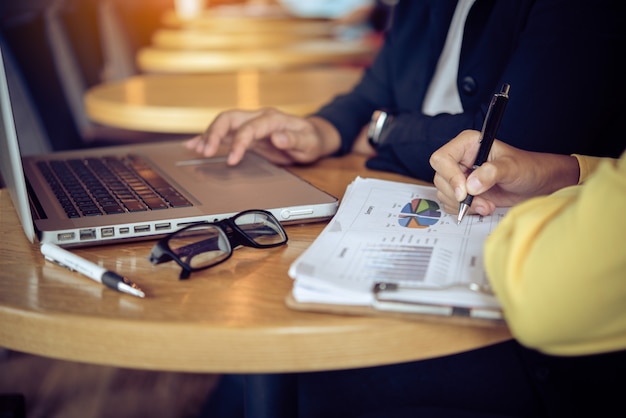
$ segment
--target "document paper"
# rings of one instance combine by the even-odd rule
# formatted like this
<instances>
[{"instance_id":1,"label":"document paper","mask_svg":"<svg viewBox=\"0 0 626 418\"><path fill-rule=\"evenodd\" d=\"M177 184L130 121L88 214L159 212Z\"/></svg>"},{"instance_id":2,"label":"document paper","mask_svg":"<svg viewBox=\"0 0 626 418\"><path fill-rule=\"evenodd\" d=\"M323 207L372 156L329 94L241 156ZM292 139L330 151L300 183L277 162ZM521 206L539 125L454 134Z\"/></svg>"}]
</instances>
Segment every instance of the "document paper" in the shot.
<instances>
[{"instance_id":1,"label":"document paper","mask_svg":"<svg viewBox=\"0 0 626 418\"><path fill-rule=\"evenodd\" d=\"M483 243L508 210L499 208L493 215L484 217L476 215L468 216L457 226L455 215L445 213L441 204L437 200L435 187L357 177L348 187L337 213L314 242L290 267L289 274L294 281L293 298L298 302L351 305L375 305L373 289L376 282L392 283L399 286L398 296L411 302L472 308L499 308L498 301L489 292L478 290L489 288L483 265Z\"/></svg>"}]
</instances>

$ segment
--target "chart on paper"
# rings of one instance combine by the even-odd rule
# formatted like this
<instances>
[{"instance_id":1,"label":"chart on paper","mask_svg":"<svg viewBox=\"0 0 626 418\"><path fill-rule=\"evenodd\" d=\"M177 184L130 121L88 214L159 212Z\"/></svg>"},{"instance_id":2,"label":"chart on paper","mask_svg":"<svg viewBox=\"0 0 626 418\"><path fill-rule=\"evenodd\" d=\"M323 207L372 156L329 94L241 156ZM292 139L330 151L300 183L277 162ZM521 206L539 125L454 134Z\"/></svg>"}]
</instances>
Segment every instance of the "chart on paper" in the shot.
<instances>
[{"instance_id":1,"label":"chart on paper","mask_svg":"<svg viewBox=\"0 0 626 418\"><path fill-rule=\"evenodd\" d=\"M483 266L483 253L482 248L484 241L506 213L504 209L488 217L468 216L460 226L456 222L456 214L446 213L436 198L436 188L371 179L358 178L347 190L337 214L313 244L294 263L290 269L290 276L296 279L298 289L311 295L314 289L325 289L317 295L323 301L330 288L334 299L345 295L342 301L367 299L374 283L385 282L415 288L440 289L463 284L484 283L486 279Z\"/></svg>"},{"instance_id":2,"label":"chart on paper","mask_svg":"<svg viewBox=\"0 0 626 418\"><path fill-rule=\"evenodd\" d=\"M350 195L348 202L344 197L345 208L344 213L358 213L359 216L347 219L339 214L338 218L345 225L348 220L351 229L366 230L370 232L397 229L408 234L444 234L458 237L479 234L488 235L500 221L501 216L495 215L491 217L468 216L461 226L457 224L455 214L446 213L436 199L436 190L431 187L418 186L406 187L402 189L385 187L379 183L374 183L366 190L357 189L353 191L355 195Z\"/></svg>"},{"instance_id":3,"label":"chart on paper","mask_svg":"<svg viewBox=\"0 0 626 418\"><path fill-rule=\"evenodd\" d=\"M397 282L405 281L414 282L422 282L426 276L430 265L434 247L428 246L402 245L376 245L366 244L362 250L363 254L363 264L359 270L363 277L367 277L367 280L371 280Z\"/></svg>"},{"instance_id":4,"label":"chart on paper","mask_svg":"<svg viewBox=\"0 0 626 418\"><path fill-rule=\"evenodd\" d=\"M466 240L462 237L441 237L423 236L392 232L379 234L378 239L364 239L361 233L347 233L342 235L332 248L329 241L326 248L331 249L327 263L333 266L333 274L342 280L354 282L369 282L384 281L416 286L441 287L450 285L452 280L477 280L477 277L462 277L457 273L460 265L466 267L471 264L479 264L471 259L471 255L466 254ZM464 275L468 274L472 270L464 269Z\"/></svg>"},{"instance_id":5,"label":"chart on paper","mask_svg":"<svg viewBox=\"0 0 626 418\"><path fill-rule=\"evenodd\" d=\"M437 223L441 217L441 213L439 205L437 202L431 200L420 198L415 198L405 205L402 208L398 216L399 225L409 228L427 228Z\"/></svg>"}]
</instances>

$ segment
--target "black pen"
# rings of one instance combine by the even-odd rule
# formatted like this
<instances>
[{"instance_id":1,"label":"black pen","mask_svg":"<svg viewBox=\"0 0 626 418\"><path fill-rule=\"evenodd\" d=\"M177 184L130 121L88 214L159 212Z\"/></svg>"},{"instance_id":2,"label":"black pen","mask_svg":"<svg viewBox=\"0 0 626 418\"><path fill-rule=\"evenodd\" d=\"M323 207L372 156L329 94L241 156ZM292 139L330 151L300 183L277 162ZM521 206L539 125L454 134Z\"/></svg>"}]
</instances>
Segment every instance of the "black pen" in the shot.
<instances>
[{"instance_id":1,"label":"black pen","mask_svg":"<svg viewBox=\"0 0 626 418\"><path fill-rule=\"evenodd\" d=\"M508 94L510 89L510 85L505 83L502 88L500 93L494 94L489 106L482 128L479 142L480 142L478 153L473 166L472 171L486 162L503 116L505 108L509 98ZM460 204L457 219L457 224L459 224L469 209L473 200L473 196L468 194Z\"/></svg>"}]
</instances>

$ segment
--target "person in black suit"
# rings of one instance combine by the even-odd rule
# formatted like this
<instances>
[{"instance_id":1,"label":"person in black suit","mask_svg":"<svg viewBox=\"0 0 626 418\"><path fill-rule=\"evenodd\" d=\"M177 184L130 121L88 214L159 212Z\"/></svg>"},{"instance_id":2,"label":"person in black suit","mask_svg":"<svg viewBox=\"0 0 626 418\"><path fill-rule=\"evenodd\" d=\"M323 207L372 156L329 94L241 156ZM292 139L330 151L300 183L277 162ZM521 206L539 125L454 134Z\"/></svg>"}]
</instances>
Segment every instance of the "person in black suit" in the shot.
<instances>
[{"instance_id":1,"label":"person in black suit","mask_svg":"<svg viewBox=\"0 0 626 418\"><path fill-rule=\"evenodd\" d=\"M397 172L431 182L434 173L427 160L435 150L464 129L480 130L491 97L505 82L511 85L511 98L498 134L513 146L533 151L618 157L626 144L619 130L626 84L621 81L626 68L619 52L626 50L625 19L617 1L519 0L511 3L484 0L443 1L439 0L407 1L401 0L396 6L381 50L358 84L348 93L337 97L313 115L303 118L268 109L253 111L228 111L218 116L204 134L190 141L188 146L207 156L213 155L219 143L232 139L231 165L238 163L247 148L252 147L280 164L308 163L325 156L360 151L371 156L367 164L370 168ZM373 112L382 109L392 116L372 148L363 138Z\"/></svg>"}]
</instances>

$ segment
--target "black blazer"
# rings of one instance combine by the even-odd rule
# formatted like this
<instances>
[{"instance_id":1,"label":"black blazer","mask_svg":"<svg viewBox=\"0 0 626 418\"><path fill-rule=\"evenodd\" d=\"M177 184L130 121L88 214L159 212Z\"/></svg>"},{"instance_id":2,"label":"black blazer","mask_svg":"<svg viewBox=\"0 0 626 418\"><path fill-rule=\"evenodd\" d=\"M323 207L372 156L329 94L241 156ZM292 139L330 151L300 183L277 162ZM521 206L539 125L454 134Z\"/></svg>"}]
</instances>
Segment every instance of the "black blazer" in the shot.
<instances>
[{"instance_id":1,"label":"black blazer","mask_svg":"<svg viewBox=\"0 0 626 418\"><path fill-rule=\"evenodd\" d=\"M388 108L398 113L386 142L378 150L378 155L367 162L370 168L397 172L430 181L434 173L428 162L431 153L464 129L480 130L491 97L505 82L511 84L510 99L498 135L499 139L523 149L568 154L574 153L618 157L626 146L626 135L621 131L620 118L624 120L626 84L622 81L626 73L623 57L626 50L626 15L621 14L617 0L518 0L512 1L476 0L467 18L462 46L457 83L464 112L456 115L442 114L431 117L421 113L422 103L444 44L456 4L455 0L401 0L394 11L392 25L377 57L360 82L350 93L336 98L316 114L329 120L340 132L342 139L340 154L349 152L356 137L375 109Z\"/></svg>"}]
</instances>

